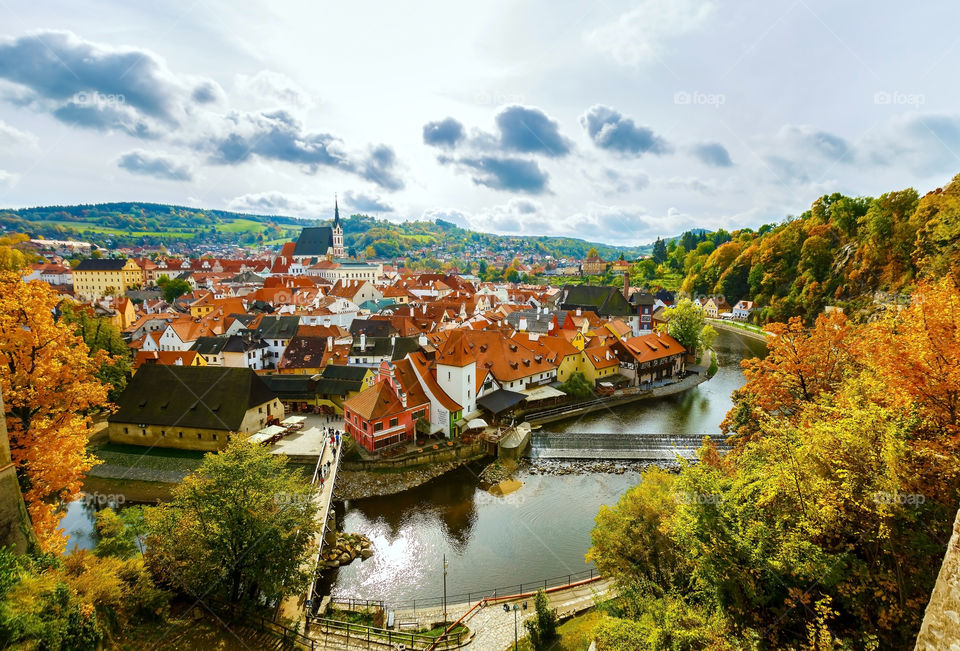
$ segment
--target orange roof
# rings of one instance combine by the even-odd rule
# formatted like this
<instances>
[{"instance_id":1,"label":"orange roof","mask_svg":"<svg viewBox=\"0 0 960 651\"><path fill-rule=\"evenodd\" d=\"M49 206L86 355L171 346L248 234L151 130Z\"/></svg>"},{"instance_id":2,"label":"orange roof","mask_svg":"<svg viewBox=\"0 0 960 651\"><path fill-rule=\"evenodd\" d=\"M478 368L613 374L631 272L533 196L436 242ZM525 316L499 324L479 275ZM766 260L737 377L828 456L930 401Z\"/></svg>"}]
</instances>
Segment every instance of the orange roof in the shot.
<instances>
[{"instance_id":1,"label":"orange roof","mask_svg":"<svg viewBox=\"0 0 960 651\"><path fill-rule=\"evenodd\" d=\"M606 368L619 365L619 359L608 346L586 349L583 351L590 363L597 369Z\"/></svg>"},{"instance_id":2,"label":"orange roof","mask_svg":"<svg viewBox=\"0 0 960 651\"><path fill-rule=\"evenodd\" d=\"M195 351L139 351L134 360L134 370L139 369L144 363L153 363L167 365L178 365L178 360L180 365L187 366L192 365L198 353Z\"/></svg>"},{"instance_id":3,"label":"orange roof","mask_svg":"<svg viewBox=\"0 0 960 651\"><path fill-rule=\"evenodd\" d=\"M448 366L463 367L475 362L476 358L471 353L465 340L463 331L459 330L453 330L441 348L436 363Z\"/></svg>"},{"instance_id":4,"label":"orange roof","mask_svg":"<svg viewBox=\"0 0 960 651\"><path fill-rule=\"evenodd\" d=\"M622 342L625 347L638 361L643 362L651 361L686 352L685 348L669 335L664 333L650 333L627 339Z\"/></svg>"},{"instance_id":5,"label":"orange roof","mask_svg":"<svg viewBox=\"0 0 960 651\"><path fill-rule=\"evenodd\" d=\"M408 360L415 366L417 371L430 392L447 410L452 412L462 410L462 406L451 398L439 385L425 357L419 352L415 352L408 355Z\"/></svg>"},{"instance_id":6,"label":"orange roof","mask_svg":"<svg viewBox=\"0 0 960 651\"><path fill-rule=\"evenodd\" d=\"M381 381L353 396L344 402L344 408L354 412L367 421L376 420L405 410L399 399L387 382Z\"/></svg>"}]
</instances>

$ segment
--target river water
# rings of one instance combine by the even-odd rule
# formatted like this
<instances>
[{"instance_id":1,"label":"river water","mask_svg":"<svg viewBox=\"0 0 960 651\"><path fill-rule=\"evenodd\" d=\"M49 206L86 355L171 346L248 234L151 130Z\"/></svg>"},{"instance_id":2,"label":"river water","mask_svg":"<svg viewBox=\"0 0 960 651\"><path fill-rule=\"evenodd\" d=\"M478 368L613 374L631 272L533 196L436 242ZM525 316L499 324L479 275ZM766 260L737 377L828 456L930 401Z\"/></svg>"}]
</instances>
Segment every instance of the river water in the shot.
<instances>
[{"instance_id":1,"label":"river water","mask_svg":"<svg viewBox=\"0 0 960 651\"><path fill-rule=\"evenodd\" d=\"M448 562L447 591L451 595L508 586L578 573L591 568L584 559L596 513L602 505L613 505L627 489L641 480L638 472L561 475L534 475L521 469L517 477L523 484L519 490L500 499L479 488L479 465L462 468L414 489L397 495L350 501L338 506L337 519L344 531L365 533L373 542L374 556L334 571L328 580L334 596L379 599L395 602L435 597L443 593L442 559L445 554ZM548 431L683 434L715 433L731 405L730 394L744 383L739 361L765 353L763 343L721 330L715 343L721 367L713 379L683 394L595 413L543 427Z\"/></svg>"},{"instance_id":2,"label":"river water","mask_svg":"<svg viewBox=\"0 0 960 651\"><path fill-rule=\"evenodd\" d=\"M640 481L639 472L557 475L534 475L522 470L516 476L523 484L519 490L499 499L478 487L481 464L461 468L417 488L396 495L351 501L336 505L341 530L366 534L373 541L374 557L331 572L324 581L336 597L355 597L396 602L437 597L442 594L442 555L448 560L447 591L450 595L497 588L584 572L592 567L584 559L596 513L602 505L614 505L626 489ZM545 426L545 430L561 432L715 433L731 405L730 394L744 383L739 361L765 353L763 343L721 330L715 344L721 366L713 379L683 394L629 405ZM70 547L87 548L95 544L91 534L95 508L77 501L70 506L61 524L71 536Z\"/></svg>"}]
</instances>

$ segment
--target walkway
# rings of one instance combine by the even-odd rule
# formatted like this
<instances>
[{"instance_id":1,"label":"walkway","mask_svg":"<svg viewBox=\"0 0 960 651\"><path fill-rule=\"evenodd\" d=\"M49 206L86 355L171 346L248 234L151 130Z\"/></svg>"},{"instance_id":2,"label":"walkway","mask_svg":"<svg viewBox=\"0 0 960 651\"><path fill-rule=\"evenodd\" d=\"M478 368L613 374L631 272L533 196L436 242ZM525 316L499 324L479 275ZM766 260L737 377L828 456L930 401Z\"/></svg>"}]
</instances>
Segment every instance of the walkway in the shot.
<instances>
[{"instance_id":1,"label":"walkway","mask_svg":"<svg viewBox=\"0 0 960 651\"><path fill-rule=\"evenodd\" d=\"M333 501L333 493L340 461L342 446L342 437L340 446L331 445L328 437L323 440L323 449L319 457L312 482L315 487L313 499L317 506L317 520L319 528L310 546L318 551L305 563L305 568L315 577L319 569L320 560L329 530L328 525ZM291 621L300 620L308 601L315 599L314 593L315 581L312 581L306 593L298 597L289 597L281 604L280 613L284 619ZM328 461L330 465L329 470L324 470Z\"/></svg>"}]
</instances>

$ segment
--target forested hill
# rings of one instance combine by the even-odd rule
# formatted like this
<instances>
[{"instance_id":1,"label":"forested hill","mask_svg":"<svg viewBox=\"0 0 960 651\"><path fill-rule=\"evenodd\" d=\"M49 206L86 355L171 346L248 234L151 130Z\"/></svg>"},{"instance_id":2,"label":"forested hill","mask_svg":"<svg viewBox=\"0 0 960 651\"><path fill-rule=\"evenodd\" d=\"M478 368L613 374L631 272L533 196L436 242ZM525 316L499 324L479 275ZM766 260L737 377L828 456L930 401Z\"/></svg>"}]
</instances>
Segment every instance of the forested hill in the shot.
<instances>
[{"instance_id":1,"label":"forested hill","mask_svg":"<svg viewBox=\"0 0 960 651\"><path fill-rule=\"evenodd\" d=\"M828 305L844 306L851 312L897 301L899 292L908 293L920 278L938 278L949 274L960 284L960 174L947 185L920 197L915 189L892 191L875 198L826 195L816 200L809 210L776 226L710 233L704 238L684 237L678 242L672 242L657 256L661 271L679 271L685 275L681 289L691 295L722 294L732 306L739 299L753 300L762 308L756 316L761 321L783 320L796 314L811 321Z\"/></svg>"},{"instance_id":2,"label":"forested hill","mask_svg":"<svg viewBox=\"0 0 960 651\"><path fill-rule=\"evenodd\" d=\"M237 213L162 204L126 202L0 210L0 227L10 232L25 232L33 236L62 239L80 238L108 247L163 244L172 250L195 249L198 244L236 244L247 245L278 244L296 237L302 227L329 223L330 220L309 220L293 217ZM540 253L563 257L583 258L591 248L596 248L602 257L613 260L622 253L629 258L651 253L651 246L619 247L574 238L502 236L467 230L445 221L413 221L397 223L362 215L355 215L343 220L346 246L361 254L371 246L377 256L392 257L418 252L445 252L458 254L477 246L509 254Z\"/></svg>"}]
</instances>

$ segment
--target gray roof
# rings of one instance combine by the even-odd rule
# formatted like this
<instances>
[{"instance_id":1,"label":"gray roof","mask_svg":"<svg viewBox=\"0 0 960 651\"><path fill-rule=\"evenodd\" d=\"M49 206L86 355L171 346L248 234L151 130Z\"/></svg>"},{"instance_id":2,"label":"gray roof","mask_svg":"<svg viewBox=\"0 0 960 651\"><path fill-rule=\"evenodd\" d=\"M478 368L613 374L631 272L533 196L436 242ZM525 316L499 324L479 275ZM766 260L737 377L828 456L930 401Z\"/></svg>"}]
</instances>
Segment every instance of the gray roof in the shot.
<instances>
[{"instance_id":1,"label":"gray roof","mask_svg":"<svg viewBox=\"0 0 960 651\"><path fill-rule=\"evenodd\" d=\"M122 269L127 263L127 259L113 258L88 258L81 261L74 269L78 271L117 271Z\"/></svg>"},{"instance_id":2,"label":"gray roof","mask_svg":"<svg viewBox=\"0 0 960 651\"><path fill-rule=\"evenodd\" d=\"M289 339L296 335L300 320L298 316L264 316L261 320L257 331L260 336L266 339Z\"/></svg>"},{"instance_id":3,"label":"gray roof","mask_svg":"<svg viewBox=\"0 0 960 651\"><path fill-rule=\"evenodd\" d=\"M208 366L182 366L149 364L141 367L134 375L116 402L118 407L117 412L108 418L110 422L235 431L239 430L247 410L273 400L277 397L251 369Z\"/></svg>"},{"instance_id":4,"label":"gray roof","mask_svg":"<svg viewBox=\"0 0 960 651\"><path fill-rule=\"evenodd\" d=\"M327 254L328 249L333 247L333 233L331 227L311 227L303 229L297 240L293 255L296 256L323 256Z\"/></svg>"}]
</instances>

